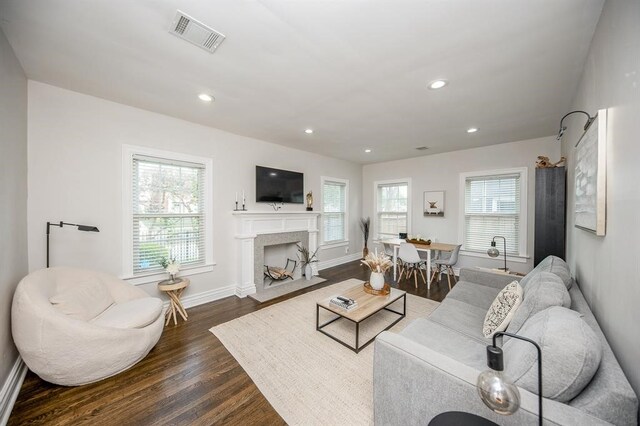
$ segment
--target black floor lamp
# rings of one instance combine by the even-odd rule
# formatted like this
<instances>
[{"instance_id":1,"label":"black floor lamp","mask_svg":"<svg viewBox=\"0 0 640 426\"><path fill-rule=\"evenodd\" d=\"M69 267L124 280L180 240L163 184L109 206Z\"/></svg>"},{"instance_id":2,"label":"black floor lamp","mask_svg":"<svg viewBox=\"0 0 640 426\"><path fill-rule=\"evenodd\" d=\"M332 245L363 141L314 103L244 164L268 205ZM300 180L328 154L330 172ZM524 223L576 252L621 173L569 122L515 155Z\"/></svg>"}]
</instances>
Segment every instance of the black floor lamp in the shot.
<instances>
[{"instance_id":1,"label":"black floor lamp","mask_svg":"<svg viewBox=\"0 0 640 426\"><path fill-rule=\"evenodd\" d=\"M500 252L499 251L496 247L496 243L495 239L500 238L504 240L504 252L503 250L504 258L504 268L500 268L498 269L503 270L506 272L508 271L507 264L506 240L506 238L502 236L494 236L491 242L491 247L487 250L487 254L491 257L494 258L498 256L499 256Z\"/></svg>"},{"instance_id":2,"label":"black floor lamp","mask_svg":"<svg viewBox=\"0 0 640 426\"><path fill-rule=\"evenodd\" d=\"M527 342L535 346L537 353L538 383L538 421L539 425L543 425L543 404L542 381L542 352L540 347L535 341L519 335L506 332L496 332L493 336L492 345L487 346L487 364L490 369L480 374L477 381L477 387L480 397L487 407L498 414L505 415L509 415L515 413L520 406L520 395L516 386L505 379L501 373L504 369L503 352L501 348L496 345L496 338L499 336L507 336Z\"/></svg>"},{"instance_id":3,"label":"black floor lamp","mask_svg":"<svg viewBox=\"0 0 640 426\"><path fill-rule=\"evenodd\" d=\"M47 222L46 233L46 267L49 268L49 246L50 226L56 226L61 228L65 225L78 227L76 229L80 231L93 232L99 232L98 228L94 226L83 225L68 223L61 221L58 223Z\"/></svg>"}]
</instances>

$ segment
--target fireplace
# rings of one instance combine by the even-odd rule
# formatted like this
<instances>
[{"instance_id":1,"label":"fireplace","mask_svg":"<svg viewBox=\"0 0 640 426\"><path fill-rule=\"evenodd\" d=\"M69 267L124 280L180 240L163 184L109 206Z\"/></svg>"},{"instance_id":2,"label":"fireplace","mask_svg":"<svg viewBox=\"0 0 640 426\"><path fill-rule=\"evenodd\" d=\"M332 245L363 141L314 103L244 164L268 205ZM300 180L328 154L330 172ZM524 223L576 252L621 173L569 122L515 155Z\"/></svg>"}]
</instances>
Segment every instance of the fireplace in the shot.
<instances>
[{"instance_id":1,"label":"fireplace","mask_svg":"<svg viewBox=\"0 0 640 426\"><path fill-rule=\"evenodd\" d=\"M296 231L294 232L288 232L257 235L254 241L254 282L257 292L264 291L277 284L270 282L271 280L264 278L264 269L265 265L271 266L286 267L287 258L297 260L297 243L308 247L308 232L304 231ZM293 279L299 279L301 275L299 266L293 273Z\"/></svg>"},{"instance_id":2,"label":"fireplace","mask_svg":"<svg viewBox=\"0 0 640 426\"><path fill-rule=\"evenodd\" d=\"M270 265L284 267L288 258L297 259L297 243L304 245L313 253L317 248L317 223L318 213L308 212L233 212L236 219L236 232L238 263L238 279L236 293L239 297L244 297L250 294L268 292L277 287L276 283L269 285L270 280L264 281L264 266L268 262L276 262L282 264ZM294 279L299 279L301 275L299 263L294 275ZM317 275L317 266L312 263L313 273Z\"/></svg>"}]
</instances>

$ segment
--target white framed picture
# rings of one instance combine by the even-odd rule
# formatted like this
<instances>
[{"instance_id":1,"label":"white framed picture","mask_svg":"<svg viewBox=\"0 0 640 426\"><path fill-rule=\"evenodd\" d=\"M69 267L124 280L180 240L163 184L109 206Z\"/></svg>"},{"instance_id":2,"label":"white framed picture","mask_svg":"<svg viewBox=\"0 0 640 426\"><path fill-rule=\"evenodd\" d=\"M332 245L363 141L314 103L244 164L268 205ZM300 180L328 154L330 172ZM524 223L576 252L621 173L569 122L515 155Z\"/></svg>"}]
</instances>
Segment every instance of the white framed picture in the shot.
<instances>
[{"instance_id":1,"label":"white framed picture","mask_svg":"<svg viewBox=\"0 0 640 426\"><path fill-rule=\"evenodd\" d=\"M592 232L599 236L604 236L606 229L606 149L607 109L601 109L576 145L575 182L575 227Z\"/></svg>"},{"instance_id":2,"label":"white framed picture","mask_svg":"<svg viewBox=\"0 0 640 426\"><path fill-rule=\"evenodd\" d=\"M444 217L445 208L444 201L444 191L424 191L424 216Z\"/></svg>"}]
</instances>

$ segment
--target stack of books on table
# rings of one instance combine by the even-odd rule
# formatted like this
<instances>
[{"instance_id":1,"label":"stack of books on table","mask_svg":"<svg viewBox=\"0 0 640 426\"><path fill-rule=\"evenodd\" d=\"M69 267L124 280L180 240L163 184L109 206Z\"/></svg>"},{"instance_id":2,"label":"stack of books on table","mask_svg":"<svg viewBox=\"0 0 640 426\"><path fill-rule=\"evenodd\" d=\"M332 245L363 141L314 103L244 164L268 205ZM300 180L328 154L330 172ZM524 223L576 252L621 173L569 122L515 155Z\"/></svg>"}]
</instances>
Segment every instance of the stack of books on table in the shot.
<instances>
[{"instance_id":1,"label":"stack of books on table","mask_svg":"<svg viewBox=\"0 0 640 426\"><path fill-rule=\"evenodd\" d=\"M339 307L343 309L350 310L354 309L357 307L357 303L355 300L341 296L335 296L337 297L333 297L330 301L330 304Z\"/></svg>"}]
</instances>

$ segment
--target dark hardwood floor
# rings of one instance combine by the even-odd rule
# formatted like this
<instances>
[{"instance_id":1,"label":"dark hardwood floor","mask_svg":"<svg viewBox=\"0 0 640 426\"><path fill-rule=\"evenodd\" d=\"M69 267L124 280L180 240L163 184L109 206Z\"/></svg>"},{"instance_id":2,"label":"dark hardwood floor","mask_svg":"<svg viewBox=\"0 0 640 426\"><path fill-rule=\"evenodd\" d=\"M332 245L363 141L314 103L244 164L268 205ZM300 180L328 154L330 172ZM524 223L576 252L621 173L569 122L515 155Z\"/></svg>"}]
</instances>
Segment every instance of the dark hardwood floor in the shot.
<instances>
[{"instance_id":1,"label":"dark hardwood floor","mask_svg":"<svg viewBox=\"0 0 640 426\"><path fill-rule=\"evenodd\" d=\"M140 425L285 424L282 419L263 396L246 373L215 336L208 331L211 327L298 295L351 278L368 279L368 270L357 261L320 271L326 282L261 304L249 298L230 297L189 309L189 321L165 327L162 337L146 358L132 368L120 374L93 384L77 387L65 387L50 384L29 371L9 419L8 425L46 424L65 425L93 424L98 425ZM416 291L412 280L393 285L413 294L441 302L449 290L445 275L440 282L432 284L430 292L422 282Z\"/></svg>"}]
</instances>

